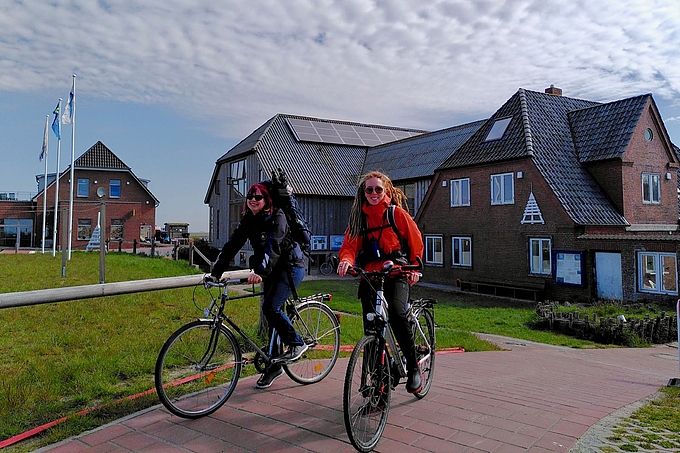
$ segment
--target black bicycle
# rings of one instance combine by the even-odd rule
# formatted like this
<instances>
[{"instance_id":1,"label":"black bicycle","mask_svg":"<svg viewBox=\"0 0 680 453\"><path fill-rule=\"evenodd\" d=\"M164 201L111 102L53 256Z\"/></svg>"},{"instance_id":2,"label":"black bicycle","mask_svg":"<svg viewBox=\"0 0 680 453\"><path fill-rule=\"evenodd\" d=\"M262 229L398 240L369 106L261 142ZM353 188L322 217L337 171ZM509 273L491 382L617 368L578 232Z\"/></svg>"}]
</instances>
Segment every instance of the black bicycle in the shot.
<instances>
[{"instance_id":1,"label":"black bicycle","mask_svg":"<svg viewBox=\"0 0 680 453\"><path fill-rule=\"evenodd\" d=\"M325 260L320 263L319 268L320 272L324 275L329 275L336 270L339 262L338 256L332 253L328 253L325 257Z\"/></svg>"},{"instance_id":2,"label":"black bicycle","mask_svg":"<svg viewBox=\"0 0 680 453\"><path fill-rule=\"evenodd\" d=\"M384 283L387 276L402 275L415 270L420 270L422 266L396 266L389 260L380 271L368 272L356 267L347 271L352 274L359 275L368 282L376 295L375 312L366 314L367 319L375 324L375 332L365 335L356 345L350 357L344 382L343 401L344 422L348 436L353 446L359 451L368 452L378 444L386 424L390 406L391 390L397 387L407 375L405 359L398 347L388 320L387 302L384 296ZM433 306L437 301L433 299L410 300L410 318L417 358L423 378L423 385L420 391L414 394L419 400L429 392L434 374L436 339Z\"/></svg>"},{"instance_id":3,"label":"black bicycle","mask_svg":"<svg viewBox=\"0 0 680 453\"><path fill-rule=\"evenodd\" d=\"M258 371L262 372L272 359L282 352L283 346L275 329L268 345L261 348L224 312L227 301L262 295L258 293L235 296L228 294L229 284L244 283L244 280L227 280L216 284L206 278L202 286L211 294L209 306L202 309L203 317L182 326L170 336L161 349L155 365L155 385L160 401L171 413L184 418L193 419L213 413L224 404L234 391L244 365L254 363ZM291 379L300 384L309 384L319 382L329 374L338 358L340 346L340 327L338 317L324 302L332 299L331 294L316 294L301 299L294 290L293 296L286 301L286 312L295 329L309 348L298 361L282 364L284 370ZM256 352L253 357L244 360L243 353L245 349ZM209 291L216 287L220 292L215 296ZM239 345L236 334L242 338L244 343ZM199 308L196 298L196 290L194 290L194 304Z\"/></svg>"}]
</instances>

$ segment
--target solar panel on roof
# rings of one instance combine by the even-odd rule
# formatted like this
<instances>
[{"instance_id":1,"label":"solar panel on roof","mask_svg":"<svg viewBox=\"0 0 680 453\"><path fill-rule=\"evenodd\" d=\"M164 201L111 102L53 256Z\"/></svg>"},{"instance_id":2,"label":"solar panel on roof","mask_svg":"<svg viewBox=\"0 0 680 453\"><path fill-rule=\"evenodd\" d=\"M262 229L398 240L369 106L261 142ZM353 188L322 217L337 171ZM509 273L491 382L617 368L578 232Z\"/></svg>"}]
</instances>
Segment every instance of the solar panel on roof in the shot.
<instances>
[{"instance_id":1,"label":"solar panel on roof","mask_svg":"<svg viewBox=\"0 0 680 453\"><path fill-rule=\"evenodd\" d=\"M376 127L345 124L340 124L328 122L287 118L287 123L297 140L324 143L328 143L370 147L421 134L420 132L414 132L401 130L395 131L388 129Z\"/></svg>"}]
</instances>

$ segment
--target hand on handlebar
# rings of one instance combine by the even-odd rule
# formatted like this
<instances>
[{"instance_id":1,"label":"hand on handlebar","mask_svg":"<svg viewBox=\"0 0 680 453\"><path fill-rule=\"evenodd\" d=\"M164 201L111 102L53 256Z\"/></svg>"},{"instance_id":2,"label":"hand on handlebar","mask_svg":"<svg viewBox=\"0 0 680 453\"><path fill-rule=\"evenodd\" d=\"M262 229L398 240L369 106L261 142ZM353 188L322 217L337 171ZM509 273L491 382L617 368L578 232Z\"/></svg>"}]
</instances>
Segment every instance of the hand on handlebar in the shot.
<instances>
[{"instance_id":1,"label":"hand on handlebar","mask_svg":"<svg viewBox=\"0 0 680 453\"><path fill-rule=\"evenodd\" d=\"M349 272L351 276L353 268L351 264L347 261L343 261L338 264L337 269L337 273L342 277L343 277Z\"/></svg>"}]
</instances>

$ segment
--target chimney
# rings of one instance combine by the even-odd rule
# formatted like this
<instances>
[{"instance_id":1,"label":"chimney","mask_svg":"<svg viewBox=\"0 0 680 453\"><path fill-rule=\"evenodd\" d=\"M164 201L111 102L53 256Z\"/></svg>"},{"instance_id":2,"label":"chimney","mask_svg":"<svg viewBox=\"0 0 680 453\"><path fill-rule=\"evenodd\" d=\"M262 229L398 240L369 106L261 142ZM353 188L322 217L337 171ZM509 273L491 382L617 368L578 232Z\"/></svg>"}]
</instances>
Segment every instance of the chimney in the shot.
<instances>
[{"instance_id":1,"label":"chimney","mask_svg":"<svg viewBox=\"0 0 680 453\"><path fill-rule=\"evenodd\" d=\"M554 84L551 84L550 87L545 89L545 93L559 96L562 96L562 89L558 88L555 87Z\"/></svg>"}]
</instances>

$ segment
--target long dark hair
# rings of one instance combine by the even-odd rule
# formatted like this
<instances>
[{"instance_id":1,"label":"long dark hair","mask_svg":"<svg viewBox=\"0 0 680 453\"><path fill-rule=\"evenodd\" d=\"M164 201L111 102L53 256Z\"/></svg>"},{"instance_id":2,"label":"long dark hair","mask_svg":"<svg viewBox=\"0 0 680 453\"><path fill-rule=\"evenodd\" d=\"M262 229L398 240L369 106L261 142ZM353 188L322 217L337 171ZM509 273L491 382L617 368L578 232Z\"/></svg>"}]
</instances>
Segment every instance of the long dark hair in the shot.
<instances>
[{"instance_id":1,"label":"long dark hair","mask_svg":"<svg viewBox=\"0 0 680 453\"><path fill-rule=\"evenodd\" d=\"M394 187L389 177L383 173L376 171L372 171L365 174L360 178L352 208L351 208L349 221L347 230L351 236L357 237L361 234L363 226L363 213L362 208L366 200L365 193L364 193L366 181L372 178L376 178L382 181L386 196L391 199L390 203L396 205L408 210L407 198L405 194L401 189Z\"/></svg>"},{"instance_id":2,"label":"long dark hair","mask_svg":"<svg viewBox=\"0 0 680 453\"><path fill-rule=\"evenodd\" d=\"M247 204L247 196L251 194L255 195L258 190L264 198L265 204L263 210L266 214L271 214L273 210L273 204L272 199L265 185L260 183L256 183L250 187L246 195L243 206L242 211L242 215L248 214L249 210Z\"/></svg>"}]
</instances>

